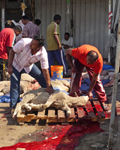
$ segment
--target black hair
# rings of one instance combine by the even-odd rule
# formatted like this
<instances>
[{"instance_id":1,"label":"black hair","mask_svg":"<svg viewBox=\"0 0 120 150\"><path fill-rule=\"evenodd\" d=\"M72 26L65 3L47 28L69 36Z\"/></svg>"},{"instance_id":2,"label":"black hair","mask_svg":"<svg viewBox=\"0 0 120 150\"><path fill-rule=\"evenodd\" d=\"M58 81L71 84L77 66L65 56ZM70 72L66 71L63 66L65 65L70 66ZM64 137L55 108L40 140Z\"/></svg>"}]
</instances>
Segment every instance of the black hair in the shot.
<instances>
[{"instance_id":1,"label":"black hair","mask_svg":"<svg viewBox=\"0 0 120 150\"><path fill-rule=\"evenodd\" d=\"M97 52L96 52L92 50L88 52L87 56L89 56L89 60L92 62L93 60L94 62L98 59L98 55Z\"/></svg>"},{"instance_id":2,"label":"black hair","mask_svg":"<svg viewBox=\"0 0 120 150\"><path fill-rule=\"evenodd\" d=\"M18 31L21 32L22 31L22 27L19 25L17 25L13 27L13 29Z\"/></svg>"},{"instance_id":3,"label":"black hair","mask_svg":"<svg viewBox=\"0 0 120 150\"><path fill-rule=\"evenodd\" d=\"M70 34L67 32L65 32L65 35L68 35L70 38Z\"/></svg>"},{"instance_id":4,"label":"black hair","mask_svg":"<svg viewBox=\"0 0 120 150\"><path fill-rule=\"evenodd\" d=\"M44 46L45 42L45 40L43 36L44 35L35 35L33 39L38 41L39 42L39 46Z\"/></svg>"},{"instance_id":5,"label":"black hair","mask_svg":"<svg viewBox=\"0 0 120 150\"><path fill-rule=\"evenodd\" d=\"M54 16L54 21L61 20L61 16L57 14Z\"/></svg>"},{"instance_id":6,"label":"black hair","mask_svg":"<svg viewBox=\"0 0 120 150\"><path fill-rule=\"evenodd\" d=\"M26 20L30 20L28 16L26 15L25 15L21 17L21 19Z\"/></svg>"},{"instance_id":7,"label":"black hair","mask_svg":"<svg viewBox=\"0 0 120 150\"><path fill-rule=\"evenodd\" d=\"M35 24L39 26L41 24L41 20L37 19L35 19Z\"/></svg>"},{"instance_id":8,"label":"black hair","mask_svg":"<svg viewBox=\"0 0 120 150\"><path fill-rule=\"evenodd\" d=\"M12 21L11 25L6 22L5 23L5 28L14 28L15 26Z\"/></svg>"}]
</instances>

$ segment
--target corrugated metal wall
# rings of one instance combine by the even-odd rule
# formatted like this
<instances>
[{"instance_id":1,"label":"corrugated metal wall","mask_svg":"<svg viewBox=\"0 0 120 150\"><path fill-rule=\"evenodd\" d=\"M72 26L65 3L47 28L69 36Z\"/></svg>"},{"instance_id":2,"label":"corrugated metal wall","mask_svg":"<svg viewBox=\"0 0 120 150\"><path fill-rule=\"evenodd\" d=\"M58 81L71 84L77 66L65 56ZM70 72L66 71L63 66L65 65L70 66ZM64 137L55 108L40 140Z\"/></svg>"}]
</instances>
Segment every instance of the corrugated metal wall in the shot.
<instances>
[{"instance_id":1,"label":"corrugated metal wall","mask_svg":"<svg viewBox=\"0 0 120 150\"><path fill-rule=\"evenodd\" d=\"M104 58L108 56L107 55L104 51L105 43L107 39L108 35L108 0L70 0L70 15L66 15L67 9L67 0L36 0L35 3L35 18L39 18L42 22L40 26L40 31L45 37L46 39L46 31L48 24L52 21L55 14L60 14L62 18L60 25L61 37L62 39L64 36L65 31L69 31L73 36L75 45L75 47L77 47L83 44L91 44L96 46L100 51ZM73 19L73 28L71 27L71 23Z\"/></svg>"},{"instance_id":2,"label":"corrugated metal wall","mask_svg":"<svg viewBox=\"0 0 120 150\"><path fill-rule=\"evenodd\" d=\"M106 58L106 54L104 53L104 49L105 43L107 39L108 33L108 0L75 0L73 4L74 24L75 22L74 30L73 34L74 32L75 45L78 46L87 43L88 45L88 43L97 47L100 51L104 58L105 56Z\"/></svg>"},{"instance_id":3,"label":"corrugated metal wall","mask_svg":"<svg viewBox=\"0 0 120 150\"><path fill-rule=\"evenodd\" d=\"M35 16L36 20L37 18L41 19L40 32L42 34L46 37L46 31L47 27L53 20L54 15L57 14L61 15L62 19L61 20L60 27L61 35L61 39L64 35L63 35L66 30L66 15L67 5L67 1L65 0L36 0L35 5Z\"/></svg>"}]
</instances>

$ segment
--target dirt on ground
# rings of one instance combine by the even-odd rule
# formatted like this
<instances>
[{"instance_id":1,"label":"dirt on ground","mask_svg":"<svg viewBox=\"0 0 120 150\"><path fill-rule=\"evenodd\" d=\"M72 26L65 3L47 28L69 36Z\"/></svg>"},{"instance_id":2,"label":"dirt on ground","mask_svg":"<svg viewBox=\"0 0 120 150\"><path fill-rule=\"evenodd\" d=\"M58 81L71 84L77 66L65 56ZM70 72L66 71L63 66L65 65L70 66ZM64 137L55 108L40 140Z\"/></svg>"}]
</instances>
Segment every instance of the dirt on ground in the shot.
<instances>
[{"instance_id":1,"label":"dirt on ground","mask_svg":"<svg viewBox=\"0 0 120 150\"><path fill-rule=\"evenodd\" d=\"M46 131L47 133L49 132L51 133L53 129L57 127L62 129L62 125L57 126L57 125L54 124L54 128L53 126L46 125L44 121L39 122L39 123L37 126L35 121L30 122L23 125L19 125L17 122L17 120L13 120L10 113L8 111L9 107L9 103L0 103L0 147L4 147L9 146L16 144L20 142L27 143L35 141L42 141L46 140ZM100 131L92 133L85 132L85 134L80 137L77 137L77 138L79 142L75 145L74 146L74 150L107 150L108 143L109 127L110 120L108 119L102 122L98 122L99 125L102 130L102 132ZM112 91L112 87L107 87L109 88L105 88L108 97L108 101L107 101L111 106L111 99ZM116 116L116 121L114 135L114 149L112 150L116 150L117 129L117 118ZM120 98L120 91L119 93L120 86L118 86L117 103L118 104L119 104ZM64 143L62 148L57 148L55 149L62 150L67 149L66 145ZM72 128L76 128L78 127L77 123L76 123L72 125ZM54 129L54 133L58 131L58 129ZM82 120L82 125L83 127L84 123ZM67 141L68 143L68 139L71 140L67 137ZM71 135L66 133L67 135L71 136ZM91 124L94 125L94 123ZM66 128L68 127L63 127Z\"/></svg>"}]
</instances>

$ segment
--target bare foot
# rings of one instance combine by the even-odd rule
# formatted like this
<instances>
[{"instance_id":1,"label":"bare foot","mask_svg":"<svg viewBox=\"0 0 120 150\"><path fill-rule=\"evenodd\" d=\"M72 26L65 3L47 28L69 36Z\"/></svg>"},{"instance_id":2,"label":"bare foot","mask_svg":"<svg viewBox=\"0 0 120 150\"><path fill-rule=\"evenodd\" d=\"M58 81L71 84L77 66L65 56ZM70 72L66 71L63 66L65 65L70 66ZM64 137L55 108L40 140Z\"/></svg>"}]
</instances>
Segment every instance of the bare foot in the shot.
<instances>
[{"instance_id":1,"label":"bare foot","mask_svg":"<svg viewBox=\"0 0 120 150\"><path fill-rule=\"evenodd\" d=\"M108 111L110 109L108 105L109 104L107 104L104 102L100 102L102 107L104 111Z\"/></svg>"}]
</instances>

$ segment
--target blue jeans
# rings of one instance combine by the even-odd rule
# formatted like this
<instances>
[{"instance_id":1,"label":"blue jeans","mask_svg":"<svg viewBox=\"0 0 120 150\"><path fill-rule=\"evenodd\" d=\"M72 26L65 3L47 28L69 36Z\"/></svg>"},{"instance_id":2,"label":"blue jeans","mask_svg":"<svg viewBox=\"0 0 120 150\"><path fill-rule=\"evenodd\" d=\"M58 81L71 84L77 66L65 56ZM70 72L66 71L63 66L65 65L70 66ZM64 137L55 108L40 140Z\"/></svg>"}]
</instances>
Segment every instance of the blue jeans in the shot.
<instances>
[{"instance_id":1,"label":"blue jeans","mask_svg":"<svg viewBox=\"0 0 120 150\"><path fill-rule=\"evenodd\" d=\"M10 106L13 110L15 108L18 102L20 102L20 96L19 98L20 92L20 83L21 75L22 73L26 73L24 69L20 72L18 72L13 66L13 73L14 73L16 77L15 78L12 74L10 80L11 80L10 93ZM45 79L43 75L39 69L34 63L32 69L29 74L30 75L38 81L38 82L41 86L42 87L46 88L47 87Z\"/></svg>"}]
</instances>

